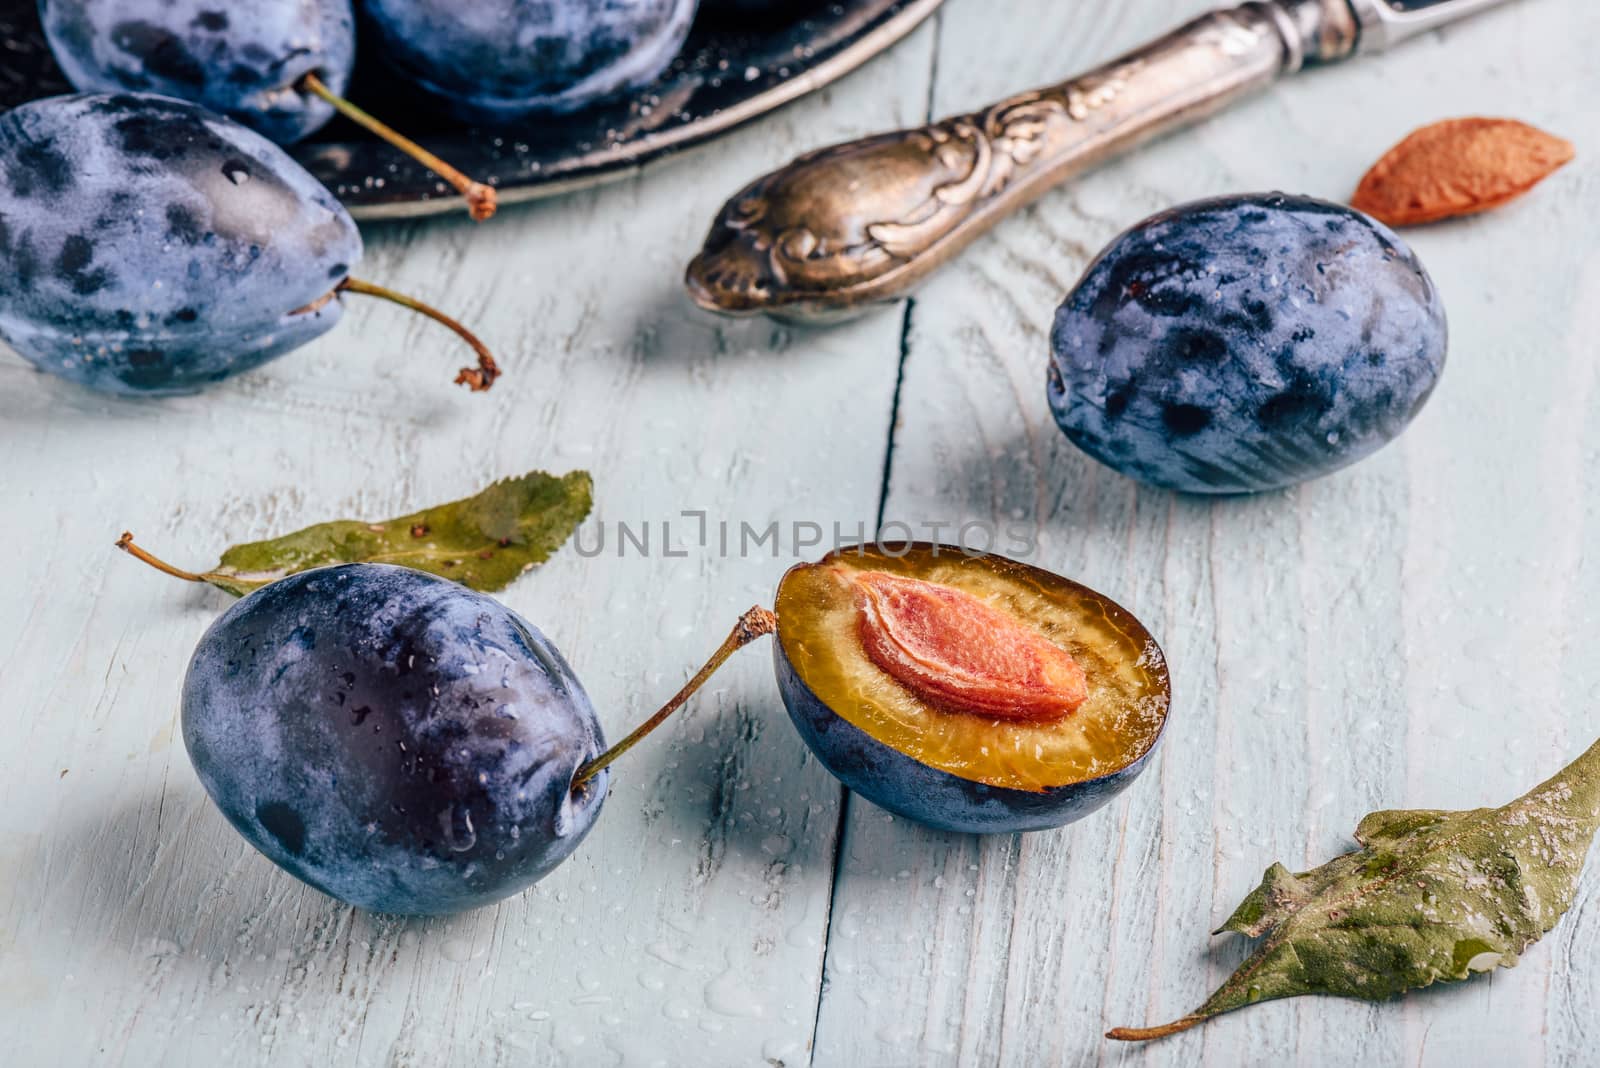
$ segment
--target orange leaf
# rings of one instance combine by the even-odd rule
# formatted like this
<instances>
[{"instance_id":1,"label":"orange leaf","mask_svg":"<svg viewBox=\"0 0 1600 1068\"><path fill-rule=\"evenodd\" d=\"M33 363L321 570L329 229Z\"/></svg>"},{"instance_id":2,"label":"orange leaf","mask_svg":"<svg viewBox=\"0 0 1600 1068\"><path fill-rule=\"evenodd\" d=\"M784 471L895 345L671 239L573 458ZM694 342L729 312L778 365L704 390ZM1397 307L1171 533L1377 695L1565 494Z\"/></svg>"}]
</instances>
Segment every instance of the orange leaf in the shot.
<instances>
[{"instance_id":1,"label":"orange leaf","mask_svg":"<svg viewBox=\"0 0 1600 1068\"><path fill-rule=\"evenodd\" d=\"M1350 205L1393 227L1415 225L1491 209L1522 195L1575 156L1572 143L1515 120L1480 118L1448 119L1416 130L1385 154L1362 178Z\"/></svg>"}]
</instances>

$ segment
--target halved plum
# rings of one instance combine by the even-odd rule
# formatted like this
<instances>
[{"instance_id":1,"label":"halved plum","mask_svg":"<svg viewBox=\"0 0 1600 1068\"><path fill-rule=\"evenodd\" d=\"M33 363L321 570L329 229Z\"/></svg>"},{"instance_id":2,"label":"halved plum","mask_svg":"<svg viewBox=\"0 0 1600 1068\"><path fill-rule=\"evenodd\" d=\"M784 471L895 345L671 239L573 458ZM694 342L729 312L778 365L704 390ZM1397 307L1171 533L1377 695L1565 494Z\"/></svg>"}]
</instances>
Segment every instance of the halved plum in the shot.
<instances>
[{"instance_id":1,"label":"halved plum","mask_svg":"<svg viewBox=\"0 0 1600 1068\"><path fill-rule=\"evenodd\" d=\"M994 555L974 556L956 547L918 544L848 547L788 571L777 592L778 631L774 651L780 693L798 730L821 762L850 788L892 812L942 830L997 833L1044 829L1072 822L1101 807L1139 775L1154 750L1167 718L1171 687L1163 653L1145 628L1128 612L1093 590L1029 565Z\"/></svg>"}]
</instances>

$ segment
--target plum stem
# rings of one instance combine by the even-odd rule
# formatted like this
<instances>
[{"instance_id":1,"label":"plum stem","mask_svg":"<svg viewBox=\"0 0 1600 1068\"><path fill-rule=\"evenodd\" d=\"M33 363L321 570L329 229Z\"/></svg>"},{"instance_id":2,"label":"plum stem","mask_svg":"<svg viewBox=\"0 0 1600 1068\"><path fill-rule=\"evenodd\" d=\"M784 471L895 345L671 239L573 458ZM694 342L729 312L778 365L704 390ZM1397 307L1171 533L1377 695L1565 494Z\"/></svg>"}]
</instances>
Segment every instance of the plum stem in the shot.
<instances>
[{"instance_id":1,"label":"plum stem","mask_svg":"<svg viewBox=\"0 0 1600 1068\"><path fill-rule=\"evenodd\" d=\"M126 552L157 570L169 575L189 582L204 583L208 581L203 575L181 569L169 564L148 552L134 542L133 533L124 531L116 543L116 547Z\"/></svg>"},{"instance_id":2,"label":"plum stem","mask_svg":"<svg viewBox=\"0 0 1600 1068\"><path fill-rule=\"evenodd\" d=\"M487 347L476 335L457 320L417 299L391 289L347 276L337 286L334 292L348 292L377 297L417 312L451 329L475 351L479 362L477 368L462 368L455 379L455 383L466 385L474 392L487 391L502 372ZM308 305L305 310L314 310L316 305Z\"/></svg>"},{"instance_id":3,"label":"plum stem","mask_svg":"<svg viewBox=\"0 0 1600 1068\"><path fill-rule=\"evenodd\" d=\"M1196 1014L1190 1014L1164 1025L1148 1028L1116 1028L1106 1033L1105 1037L1112 1040L1132 1042L1156 1040L1186 1031L1205 1021L1207 1016Z\"/></svg>"},{"instance_id":4,"label":"plum stem","mask_svg":"<svg viewBox=\"0 0 1600 1068\"><path fill-rule=\"evenodd\" d=\"M571 788L574 793L581 791L587 783L659 726L688 700L726 661L733 653L758 638L776 632L778 619L770 610L757 606L745 612L723 643L693 678L657 712L622 740L598 756L582 765L574 775Z\"/></svg>"},{"instance_id":5,"label":"plum stem","mask_svg":"<svg viewBox=\"0 0 1600 1068\"><path fill-rule=\"evenodd\" d=\"M320 98L346 117L389 143L435 173L464 197L471 217L480 222L492 217L497 207L497 197L494 188L472 179L433 153L393 129L348 100L331 91L315 72L304 74L296 87Z\"/></svg>"}]
</instances>

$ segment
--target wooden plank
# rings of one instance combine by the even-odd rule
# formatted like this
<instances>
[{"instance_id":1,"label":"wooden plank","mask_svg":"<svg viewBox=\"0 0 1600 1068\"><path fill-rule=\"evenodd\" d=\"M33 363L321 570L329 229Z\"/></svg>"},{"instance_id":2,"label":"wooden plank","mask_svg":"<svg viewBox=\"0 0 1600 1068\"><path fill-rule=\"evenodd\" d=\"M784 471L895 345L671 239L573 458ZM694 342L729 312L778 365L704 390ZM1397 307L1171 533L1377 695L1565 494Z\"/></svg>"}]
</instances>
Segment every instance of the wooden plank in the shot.
<instances>
[{"instance_id":1,"label":"wooden plank","mask_svg":"<svg viewBox=\"0 0 1600 1068\"><path fill-rule=\"evenodd\" d=\"M0 535L13 562L0 575L0 698L11 732L0 752L0 1043L10 1064L689 1064L804 1063L815 1017L840 791L789 730L763 653L745 654L674 724L621 767L602 822L576 857L533 891L496 907L447 920L410 921L359 914L297 884L247 848L206 800L176 739L176 700L188 653L226 599L167 581L113 552L111 542L125 525L172 559L208 563L225 544L340 515L382 516L458 496L492 478L536 467L592 470L599 504L582 542L611 538L592 560L567 549L503 599L552 636L576 666L613 737L643 718L711 651L742 608L769 597L785 562L760 548L742 558L695 546L680 511L705 508L714 522L873 521L899 352L897 319L812 336L757 322L719 324L688 307L678 277L720 202L743 182L823 139L851 137L920 116L926 98L933 35L927 30L827 92L645 179L505 213L482 229L459 219L374 229L362 273L462 314L500 351L507 375L486 398L448 385L463 356L442 331L382 305L351 303L346 324L315 347L201 396L162 403L110 402L0 359ZM615 556L618 523L655 524L651 555ZM663 555L662 520L687 558Z\"/></svg>"},{"instance_id":2,"label":"wooden plank","mask_svg":"<svg viewBox=\"0 0 1600 1068\"><path fill-rule=\"evenodd\" d=\"M1600 580L1594 487L1600 473L1592 343L1600 270L1591 200L1597 169L1587 155L1529 201L1486 219L1417 232L1413 239L1446 296L1452 318L1453 360L1437 397L1402 442L1348 471L1279 495L1210 502L1140 488L1079 455L1055 430L1042 393L1050 313L1093 253L1126 224L1177 201L1230 190L1284 188L1342 199L1371 160L1416 124L1458 114L1512 114L1582 140L1600 73L1583 56L1600 14L1575 0L1513 6L1381 58L1318 72L1054 194L983 242L921 294L912 312L887 513L891 519L1038 523L1038 562L1117 596L1162 637L1173 669L1176 707L1164 754L1144 779L1103 813L1058 833L980 839L924 832L851 797L834 910L815 1063L888 1065L1249 1064L1582 1064L1591 1059L1598 873L1591 870L1573 917L1514 972L1384 1005L1308 999L1260 1007L1152 1048L1113 1046L1099 1037L1108 1024L1158 1022L1188 1011L1238 964L1246 945L1208 937L1272 860L1314 864L1345 848L1358 817L1375 807L1497 804L1544 776L1594 738L1600 665L1587 649ZM1080 68L1204 8L1204 3L1147 0L1119 5L1039 5L1023 31L974 4L947 9L937 68L935 111L961 110Z\"/></svg>"}]
</instances>

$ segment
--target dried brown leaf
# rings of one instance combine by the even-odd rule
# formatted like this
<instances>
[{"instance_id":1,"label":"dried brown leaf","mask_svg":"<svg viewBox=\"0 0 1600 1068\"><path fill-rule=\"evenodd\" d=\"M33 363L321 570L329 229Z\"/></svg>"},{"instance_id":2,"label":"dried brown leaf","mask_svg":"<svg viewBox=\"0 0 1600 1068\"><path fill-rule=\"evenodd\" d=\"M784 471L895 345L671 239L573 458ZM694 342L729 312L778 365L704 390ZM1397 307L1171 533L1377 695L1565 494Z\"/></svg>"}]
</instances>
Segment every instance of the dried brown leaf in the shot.
<instances>
[{"instance_id":1,"label":"dried brown leaf","mask_svg":"<svg viewBox=\"0 0 1600 1068\"><path fill-rule=\"evenodd\" d=\"M1235 973L1196 1011L1157 1028L1116 1028L1106 1036L1119 1041L1148 1041L1183 1032L1221 1014L1269 1000L1315 994L1379 1000L1439 982L1463 981L1483 972L1515 965L1523 952L1554 927L1575 901L1585 860L1600 826L1600 741L1566 769L1521 798L1495 810L1385 810L1367 815L1355 830L1359 849L1299 875L1276 863L1221 929L1263 940Z\"/></svg>"}]
</instances>

